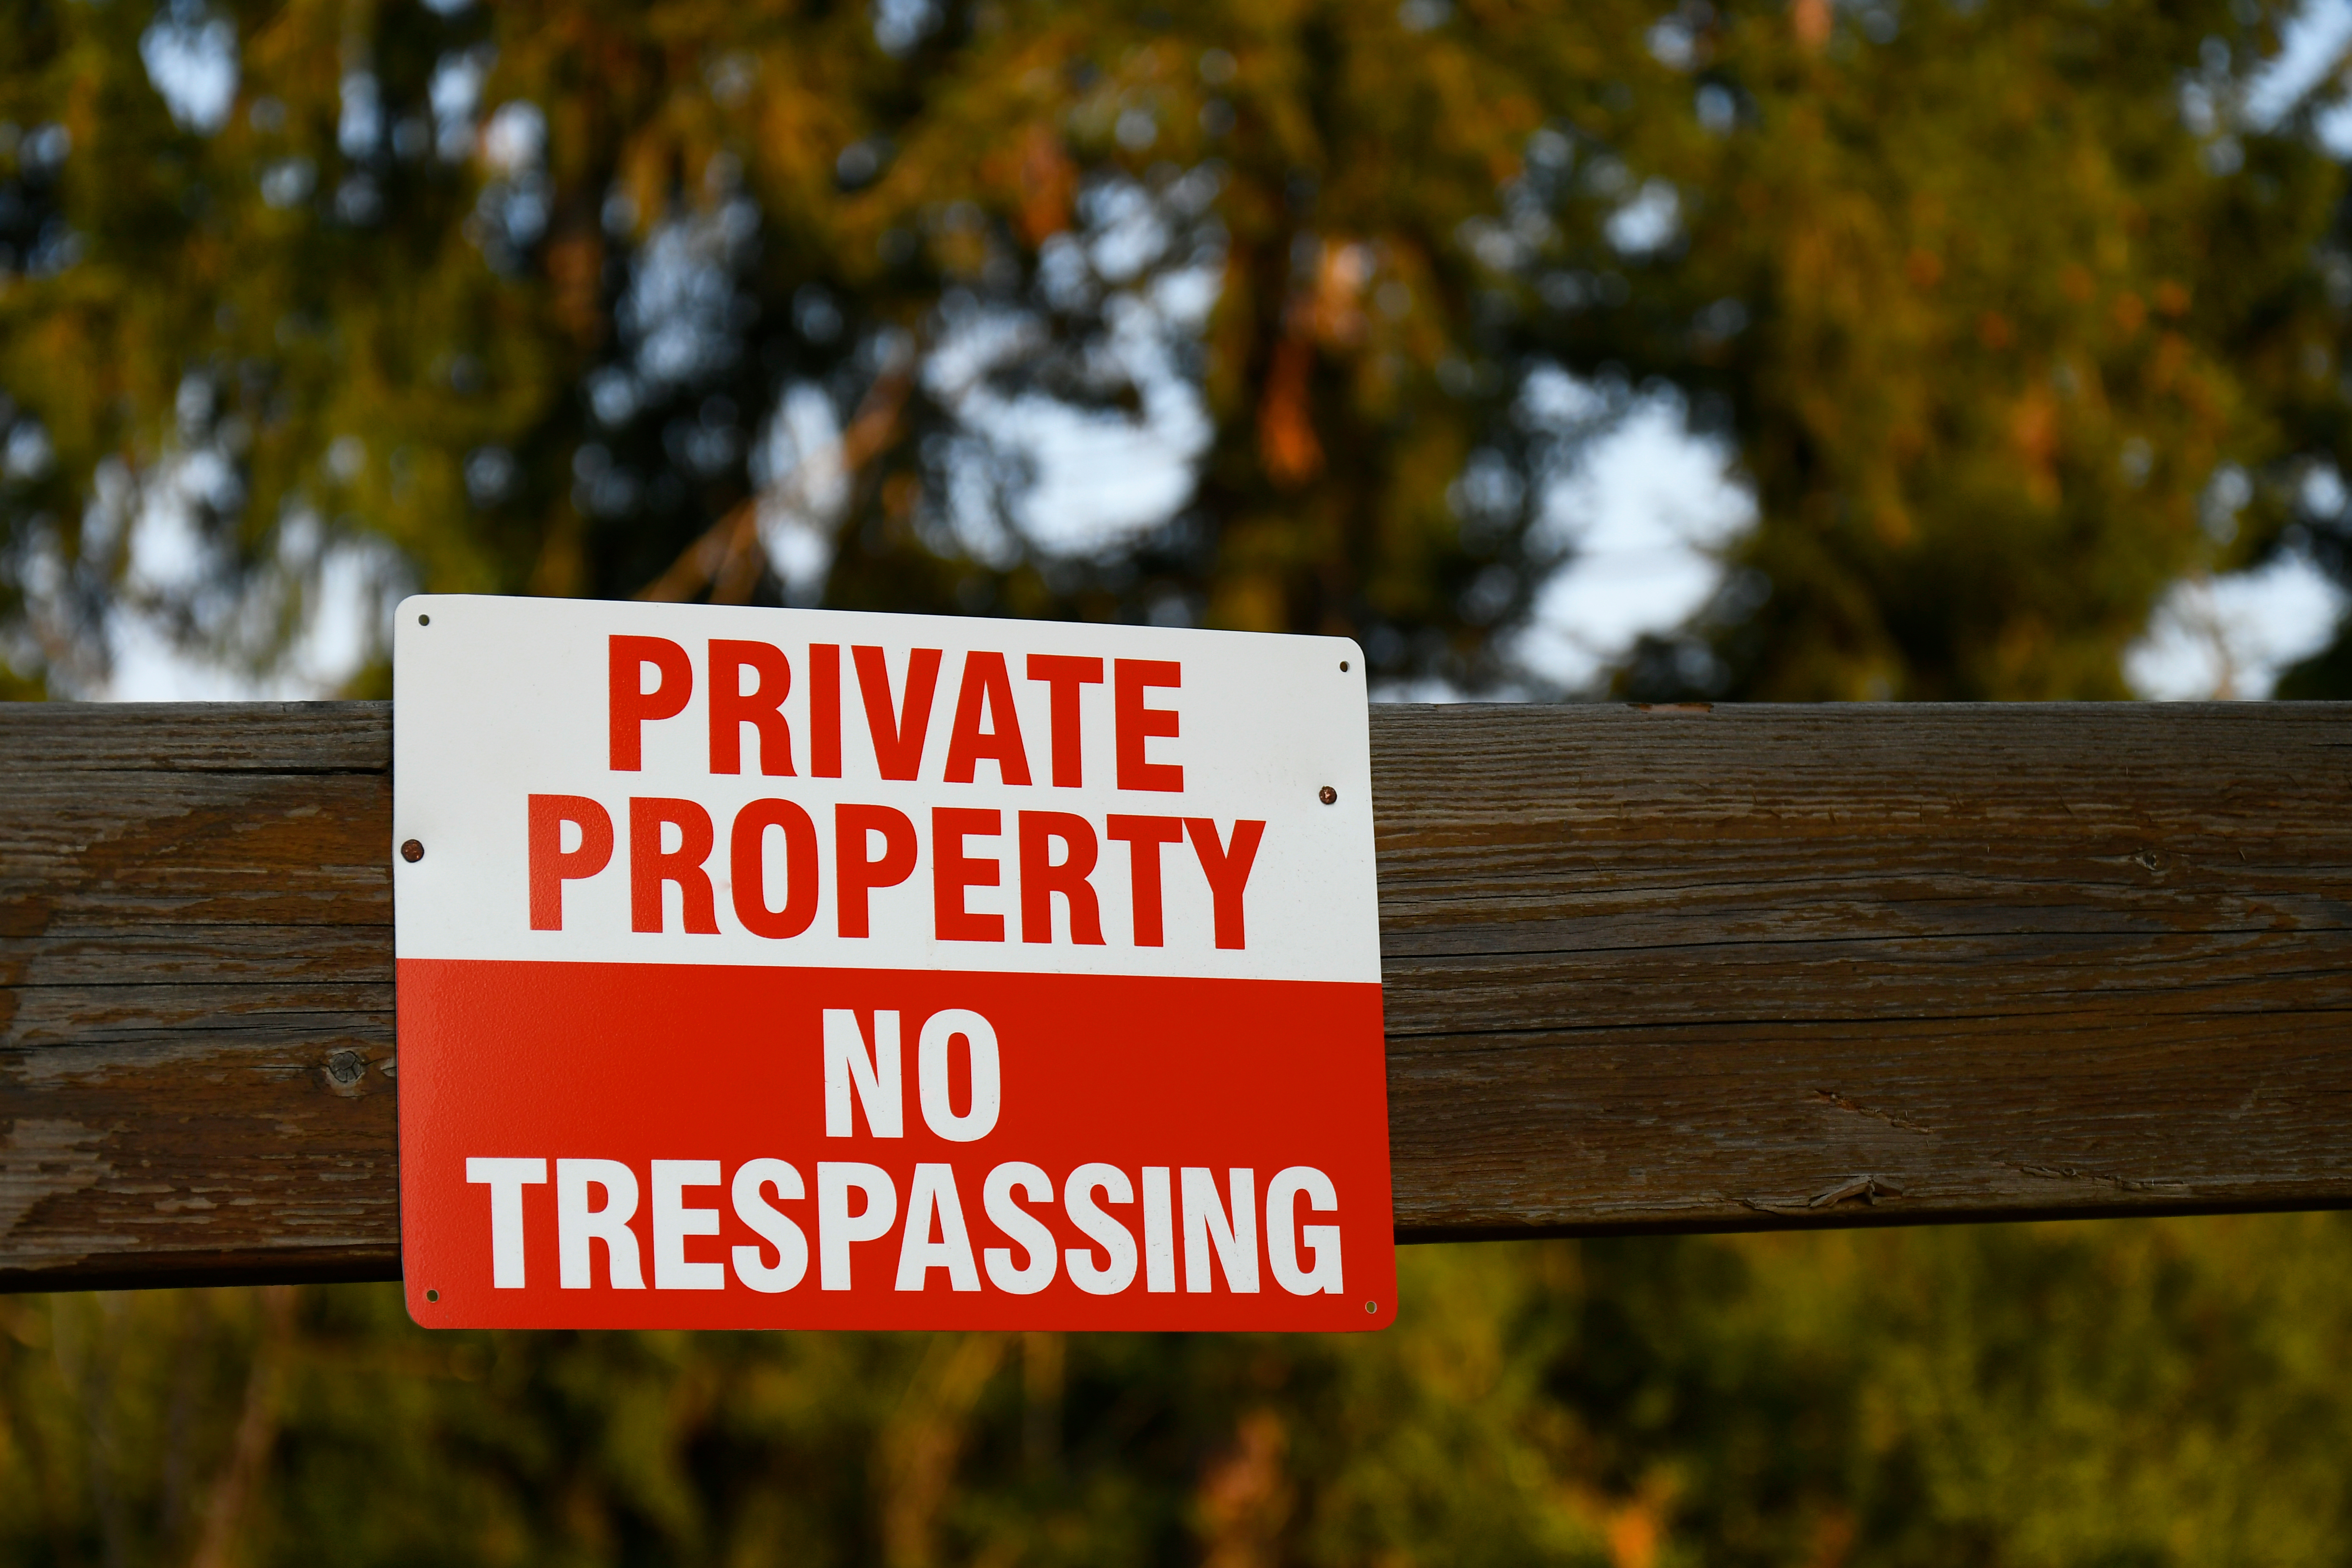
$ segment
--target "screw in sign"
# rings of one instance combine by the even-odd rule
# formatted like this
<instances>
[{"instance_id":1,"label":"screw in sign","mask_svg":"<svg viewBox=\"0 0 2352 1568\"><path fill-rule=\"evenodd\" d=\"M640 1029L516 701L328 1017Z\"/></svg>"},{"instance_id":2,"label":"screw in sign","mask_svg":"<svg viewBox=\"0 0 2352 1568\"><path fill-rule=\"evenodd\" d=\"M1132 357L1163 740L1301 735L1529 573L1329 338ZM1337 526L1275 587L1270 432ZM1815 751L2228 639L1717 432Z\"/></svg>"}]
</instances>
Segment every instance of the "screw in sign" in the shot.
<instances>
[{"instance_id":1,"label":"screw in sign","mask_svg":"<svg viewBox=\"0 0 2352 1568\"><path fill-rule=\"evenodd\" d=\"M1394 1271L1364 672L1346 639L747 608L427 595L401 606L395 641L394 860L404 1265L411 1314L425 1326L1336 1330L1382 1326L1393 1317Z\"/></svg>"}]
</instances>

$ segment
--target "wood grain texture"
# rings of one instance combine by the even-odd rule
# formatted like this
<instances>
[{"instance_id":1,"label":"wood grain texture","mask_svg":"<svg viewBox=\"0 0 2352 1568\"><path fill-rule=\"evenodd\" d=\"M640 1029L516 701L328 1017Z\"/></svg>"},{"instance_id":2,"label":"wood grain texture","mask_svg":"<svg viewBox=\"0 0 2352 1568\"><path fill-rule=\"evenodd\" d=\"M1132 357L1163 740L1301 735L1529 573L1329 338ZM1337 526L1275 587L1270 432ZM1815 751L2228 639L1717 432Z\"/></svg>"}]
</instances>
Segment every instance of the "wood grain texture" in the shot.
<instances>
[{"instance_id":1,"label":"wood grain texture","mask_svg":"<svg viewBox=\"0 0 2352 1568\"><path fill-rule=\"evenodd\" d=\"M2324 1205L2352 1201L2352 707L2266 704L1496 709L1378 711L1373 730L1399 1228L1415 1237Z\"/></svg>"},{"instance_id":2,"label":"wood grain texture","mask_svg":"<svg viewBox=\"0 0 2352 1568\"><path fill-rule=\"evenodd\" d=\"M0 706L0 1287L397 1277L390 833L389 704Z\"/></svg>"},{"instance_id":3,"label":"wood grain texture","mask_svg":"<svg viewBox=\"0 0 2352 1568\"><path fill-rule=\"evenodd\" d=\"M1398 1225L1406 1239L2328 1205L2352 1202L2352 705L1380 709L1372 716ZM0 1288L397 1275L387 705L0 706Z\"/></svg>"}]
</instances>

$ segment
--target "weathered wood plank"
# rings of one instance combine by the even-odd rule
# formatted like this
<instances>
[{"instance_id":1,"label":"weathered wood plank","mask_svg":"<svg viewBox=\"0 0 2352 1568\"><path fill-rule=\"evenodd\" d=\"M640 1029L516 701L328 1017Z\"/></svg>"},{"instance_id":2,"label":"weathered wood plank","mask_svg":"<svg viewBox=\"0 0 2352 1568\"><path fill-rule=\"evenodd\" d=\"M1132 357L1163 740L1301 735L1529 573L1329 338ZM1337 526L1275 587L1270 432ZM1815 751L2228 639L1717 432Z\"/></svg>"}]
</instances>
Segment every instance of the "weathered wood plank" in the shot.
<instances>
[{"instance_id":1,"label":"weathered wood plank","mask_svg":"<svg viewBox=\"0 0 2352 1568\"><path fill-rule=\"evenodd\" d=\"M0 1284L26 1287L204 1280L393 1277L398 1275L391 929L389 704L0 706Z\"/></svg>"},{"instance_id":2,"label":"weathered wood plank","mask_svg":"<svg viewBox=\"0 0 2352 1568\"><path fill-rule=\"evenodd\" d=\"M1407 1238L2321 1205L2352 1199L2352 707L2288 704L1993 708L1393 708L1373 712L1398 1218ZM397 1272L388 829L390 711L383 704L0 707L0 1286L387 1276Z\"/></svg>"},{"instance_id":3,"label":"weathered wood plank","mask_svg":"<svg viewBox=\"0 0 2352 1568\"><path fill-rule=\"evenodd\" d=\"M1380 714L1374 729L1399 1224L1411 1236L1816 1223L1862 1207L1875 1220L2339 1204L2352 1195L2352 710L2288 705L1493 710Z\"/></svg>"}]
</instances>

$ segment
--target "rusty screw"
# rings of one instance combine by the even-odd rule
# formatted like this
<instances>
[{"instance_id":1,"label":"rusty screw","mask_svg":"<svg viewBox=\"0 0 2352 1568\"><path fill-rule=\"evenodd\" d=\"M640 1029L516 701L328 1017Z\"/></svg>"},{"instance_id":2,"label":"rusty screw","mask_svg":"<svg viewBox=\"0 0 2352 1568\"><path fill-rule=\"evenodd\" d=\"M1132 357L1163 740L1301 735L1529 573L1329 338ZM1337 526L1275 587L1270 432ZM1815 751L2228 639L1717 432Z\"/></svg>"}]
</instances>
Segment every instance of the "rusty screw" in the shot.
<instances>
[{"instance_id":1,"label":"rusty screw","mask_svg":"<svg viewBox=\"0 0 2352 1568\"><path fill-rule=\"evenodd\" d=\"M1322 804L1328 805L1335 804L1338 798L1338 793L1333 786L1325 785L1318 791L1318 797Z\"/></svg>"},{"instance_id":2,"label":"rusty screw","mask_svg":"<svg viewBox=\"0 0 2352 1568\"><path fill-rule=\"evenodd\" d=\"M400 854L404 860L410 863L419 862L424 857L425 851L420 840L411 838L404 841L400 847Z\"/></svg>"}]
</instances>

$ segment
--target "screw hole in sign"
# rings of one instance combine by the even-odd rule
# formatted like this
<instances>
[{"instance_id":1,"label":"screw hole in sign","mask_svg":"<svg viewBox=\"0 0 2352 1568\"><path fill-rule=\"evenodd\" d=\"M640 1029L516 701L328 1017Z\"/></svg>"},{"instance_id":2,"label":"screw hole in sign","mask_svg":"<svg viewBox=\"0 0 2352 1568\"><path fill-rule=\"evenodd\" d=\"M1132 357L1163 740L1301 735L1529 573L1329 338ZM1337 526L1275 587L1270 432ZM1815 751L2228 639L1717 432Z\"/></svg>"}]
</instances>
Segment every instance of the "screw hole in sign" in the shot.
<instances>
[{"instance_id":1,"label":"screw hole in sign","mask_svg":"<svg viewBox=\"0 0 2352 1568\"><path fill-rule=\"evenodd\" d=\"M429 626L430 622L429 615L420 614L418 617L418 624L421 626Z\"/></svg>"},{"instance_id":2,"label":"screw hole in sign","mask_svg":"<svg viewBox=\"0 0 2352 1568\"><path fill-rule=\"evenodd\" d=\"M1341 672L1348 672L1350 668L1349 661L1341 660L1339 667Z\"/></svg>"},{"instance_id":3,"label":"screw hole in sign","mask_svg":"<svg viewBox=\"0 0 2352 1568\"><path fill-rule=\"evenodd\" d=\"M1376 1300L1367 1300L1364 1305L1367 1314L1376 1314L1378 1310L1378 1304Z\"/></svg>"},{"instance_id":4,"label":"screw hole in sign","mask_svg":"<svg viewBox=\"0 0 2352 1568\"><path fill-rule=\"evenodd\" d=\"M437 1289L428 1289L425 1293L427 1303L437 1303L439 1297Z\"/></svg>"}]
</instances>

